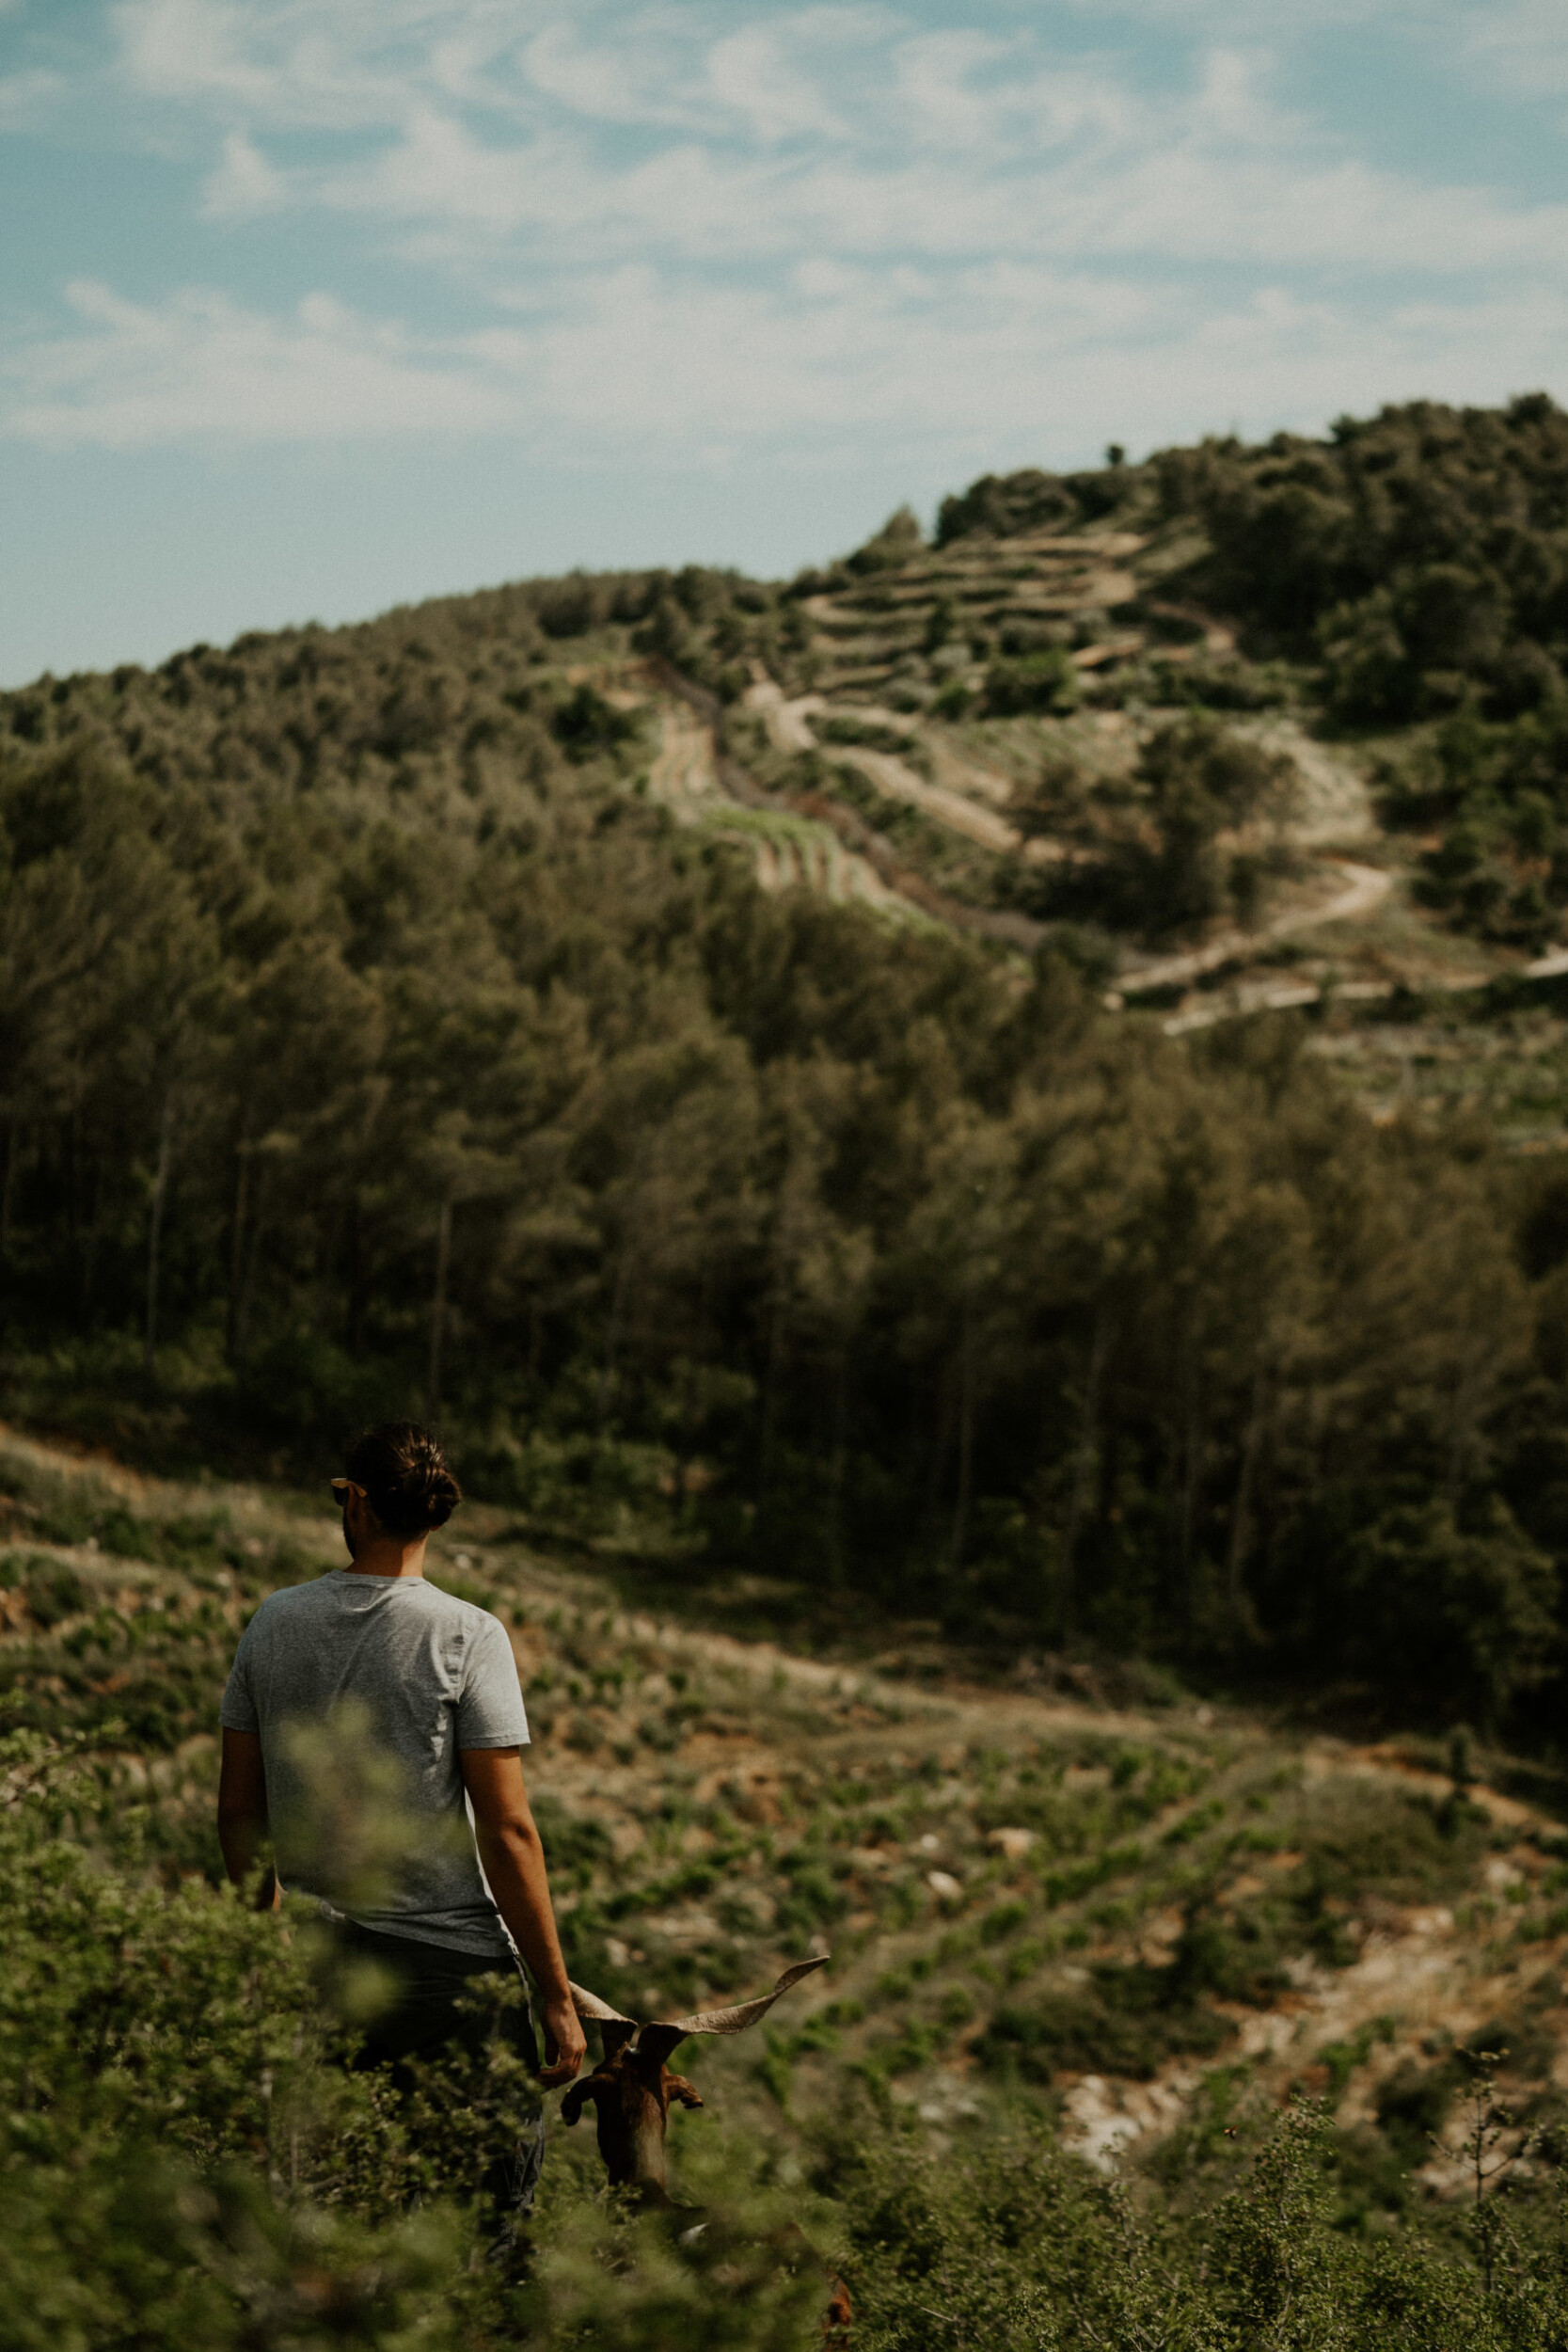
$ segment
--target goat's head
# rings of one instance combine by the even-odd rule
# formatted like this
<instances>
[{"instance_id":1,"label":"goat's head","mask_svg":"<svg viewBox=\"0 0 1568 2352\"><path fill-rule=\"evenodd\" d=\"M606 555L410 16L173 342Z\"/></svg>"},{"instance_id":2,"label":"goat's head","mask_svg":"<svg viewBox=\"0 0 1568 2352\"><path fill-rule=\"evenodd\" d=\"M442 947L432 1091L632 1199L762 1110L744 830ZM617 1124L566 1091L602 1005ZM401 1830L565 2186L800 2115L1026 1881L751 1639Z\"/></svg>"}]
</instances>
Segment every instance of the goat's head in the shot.
<instances>
[{"instance_id":1,"label":"goat's head","mask_svg":"<svg viewBox=\"0 0 1568 2352\"><path fill-rule=\"evenodd\" d=\"M670 2071L667 2061L678 2043L689 2035L737 2034L760 2020L785 1991L826 1963L823 1954L784 1970L768 1994L746 2003L668 2021L641 2022L626 2017L575 1984L570 1988L579 2017L601 2027L605 2057L590 2076L570 2086L562 2104L562 2121L575 2126L586 2103L594 2105L598 2146L612 2185L629 2186L651 2202L664 2201L665 2136L671 2103L699 2108L704 2102L689 2082Z\"/></svg>"}]
</instances>

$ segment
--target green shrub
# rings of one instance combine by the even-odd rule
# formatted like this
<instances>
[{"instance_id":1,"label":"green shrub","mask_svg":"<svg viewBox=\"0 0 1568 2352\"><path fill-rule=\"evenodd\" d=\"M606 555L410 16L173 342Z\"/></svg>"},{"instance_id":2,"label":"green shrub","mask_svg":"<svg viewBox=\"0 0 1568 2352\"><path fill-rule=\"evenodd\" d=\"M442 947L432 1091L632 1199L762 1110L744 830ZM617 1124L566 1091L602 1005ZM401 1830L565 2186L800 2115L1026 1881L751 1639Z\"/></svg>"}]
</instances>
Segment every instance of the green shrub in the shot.
<instances>
[{"instance_id":1,"label":"green shrub","mask_svg":"<svg viewBox=\"0 0 1568 2352\"><path fill-rule=\"evenodd\" d=\"M1062 714L1075 708L1079 698L1079 675L1067 652L1061 647L1047 647L1036 653L994 661L988 670L985 688L986 709L990 716L1003 717L1043 712Z\"/></svg>"},{"instance_id":2,"label":"green shrub","mask_svg":"<svg viewBox=\"0 0 1568 2352\"><path fill-rule=\"evenodd\" d=\"M172 1893L80 1843L80 1825L100 1816L108 1792L98 1772L24 1736L0 1745L0 2341L22 2352L313 2352L336 2344L474 2352L486 2343L781 2352L800 2343L827 2298L824 2273L762 2161L735 2147L692 2150L691 2176L706 2198L701 2229L604 2203L593 2149L559 2149L546 2178L533 2280L521 2287L483 2258L493 2221L473 2201L477 2177L497 2141L510 2137L518 2086L483 2066L431 2070L419 2095L401 2106L379 2075L347 2074L333 2058L352 2042L327 1996L311 1934L196 1883ZM122 1816L107 1815L123 1848L131 1833Z\"/></svg>"},{"instance_id":3,"label":"green shrub","mask_svg":"<svg viewBox=\"0 0 1568 2352\"><path fill-rule=\"evenodd\" d=\"M1083 1985L1042 1994L1029 2003L1002 2005L971 2045L981 2064L991 2072L1046 2085L1062 2070L1148 2077L1173 2054L1215 2054L1232 2035L1229 2022L1190 1996L1195 1988L1165 1970L1107 1963L1095 1965Z\"/></svg>"}]
</instances>

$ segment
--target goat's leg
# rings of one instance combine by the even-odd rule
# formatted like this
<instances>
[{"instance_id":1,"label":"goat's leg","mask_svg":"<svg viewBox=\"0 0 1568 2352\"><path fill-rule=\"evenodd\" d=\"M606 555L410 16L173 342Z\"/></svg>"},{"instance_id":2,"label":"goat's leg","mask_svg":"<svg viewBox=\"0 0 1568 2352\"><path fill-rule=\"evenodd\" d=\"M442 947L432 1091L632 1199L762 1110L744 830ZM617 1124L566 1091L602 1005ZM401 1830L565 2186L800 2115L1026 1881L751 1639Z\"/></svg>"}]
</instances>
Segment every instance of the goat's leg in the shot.
<instances>
[{"instance_id":1,"label":"goat's leg","mask_svg":"<svg viewBox=\"0 0 1568 2352\"><path fill-rule=\"evenodd\" d=\"M597 2105L598 2090L595 2078L592 2077L573 2083L563 2098L560 2111L563 2123L570 2127L576 2125L579 2120L584 2103Z\"/></svg>"},{"instance_id":2,"label":"goat's leg","mask_svg":"<svg viewBox=\"0 0 1568 2352\"><path fill-rule=\"evenodd\" d=\"M821 2325L822 2339L827 2345L837 2345L844 2343L853 2326L854 2314L848 2289L842 2278L834 2277L832 2290Z\"/></svg>"}]
</instances>

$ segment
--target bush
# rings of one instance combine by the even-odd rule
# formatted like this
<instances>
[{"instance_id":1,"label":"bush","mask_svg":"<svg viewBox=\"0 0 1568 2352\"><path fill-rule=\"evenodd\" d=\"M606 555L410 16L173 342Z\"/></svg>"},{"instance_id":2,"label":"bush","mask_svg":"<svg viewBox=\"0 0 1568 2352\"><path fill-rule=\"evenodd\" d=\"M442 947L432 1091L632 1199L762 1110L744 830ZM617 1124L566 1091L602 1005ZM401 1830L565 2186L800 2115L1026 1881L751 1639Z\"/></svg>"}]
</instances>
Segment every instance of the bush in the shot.
<instances>
[{"instance_id":1,"label":"bush","mask_svg":"<svg viewBox=\"0 0 1568 2352\"><path fill-rule=\"evenodd\" d=\"M985 705L988 715L1001 717L1033 713L1065 714L1077 707L1080 688L1078 674L1065 649L1051 647L1012 660L993 660L986 675Z\"/></svg>"},{"instance_id":2,"label":"bush","mask_svg":"<svg viewBox=\"0 0 1568 2352\"><path fill-rule=\"evenodd\" d=\"M989 2352L1096 2352L1101 2346L1159 2346L1159 2352L1213 2352L1233 2344L1291 2352L1431 2352L1463 2344L1468 2352L1549 2352L1568 2310L1553 2248L1514 2244L1513 2263L1488 2280L1463 2253L1417 2233L1361 2237L1336 2227L1338 2150L1321 2109L1300 2106L1276 2122L1247 2165L1243 2182L1215 2204L1179 2216L1066 2156L1038 2119L934 2158L886 2118L860 2117L855 2139L838 2136L824 2152L823 2169L845 2204L843 2267L856 2303L856 2341L880 2352L932 2352L932 2346L985 2345Z\"/></svg>"},{"instance_id":3,"label":"bush","mask_svg":"<svg viewBox=\"0 0 1568 2352\"><path fill-rule=\"evenodd\" d=\"M167 1896L125 1859L116 1868L79 1841L108 1794L92 1771L27 1738L0 1744L0 2343L23 2352L74 2346L154 2352L311 2352L341 2344L472 2352L486 2343L779 2352L803 2342L828 2294L820 2265L758 2160L732 2147L694 2153L692 2174L708 2199L701 2231L604 2202L592 2150L557 2152L541 2203L539 2261L527 2285L484 2258L494 2221L474 2201L474 2184L516 2094L481 2071L432 2070L419 2096L400 2106L380 2075L349 2074L334 2060L352 2045L314 1971L310 1935L198 1883Z\"/></svg>"},{"instance_id":4,"label":"bush","mask_svg":"<svg viewBox=\"0 0 1568 2352\"><path fill-rule=\"evenodd\" d=\"M1556 1580L1552 1562L1527 1540L1501 1499L1491 1498L1476 1524L1459 1527L1449 1504L1437 1499L1392 1507L1350 1541L1342 1591L1354 1634L1351 1658L1370 1673L1396 1628L1411 1691L1426 1709L1484 1724L1497 1723L1519 1692L1547 1671Z\"/></svg>"},{"instance_id":5,"label":"bush","mask_svg":"<svg viewBox=\"0 0 1568 2352\"><path fill-rule=\"evenodd\" d=\"M20 1592L29 1617L40 1629L48 1630L87 1607L89 1596L78 1574L70 1566L44 1553L0 1555L0 1585Z\"/></svg>"},{"instance_id":6,"label":"bush","mask_svg":"<svg viewBox=\"0 0 1568 2352\"><path fill-rule=\"evenodd\" d=\"M1191 1997L1194 1988L1171 1971L1107 1963L1096 1965L1084 1985L1046 1995L1028 2005L1003 2005L971 2046L981 2064L992 2072L1017 2074L1022 2081L1048 2084L1063 2070L1148 2077L1176 2053L1215 2054L1234 2031L1227 2020Z\"/></svg>"},{"instance_id":7,"label":"bush","mask_svg":"<svg viewBox=\"0 0 1568 2352\"><path fill-rule=\"evenodd\" d=\"M613 751L639 735L641 722L636 713L617 709L585 682L579 683L568 700L557 707L551 719L551 729L572 761L580 763L604 752Z\"/></svg>"}]
</instances>

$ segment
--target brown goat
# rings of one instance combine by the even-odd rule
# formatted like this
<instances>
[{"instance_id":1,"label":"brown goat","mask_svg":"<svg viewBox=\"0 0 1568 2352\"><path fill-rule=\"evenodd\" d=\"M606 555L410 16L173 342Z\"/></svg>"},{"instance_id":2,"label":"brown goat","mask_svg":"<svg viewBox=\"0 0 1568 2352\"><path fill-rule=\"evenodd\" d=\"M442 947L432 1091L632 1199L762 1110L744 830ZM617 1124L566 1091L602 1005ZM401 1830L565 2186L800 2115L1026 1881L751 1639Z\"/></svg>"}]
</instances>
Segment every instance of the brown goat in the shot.
<instances>
[{"instance_id":1,"label":"brown goat","mask_svg":"<svg viewBox=\"0 0 1568 2352\"><path fill-rule=\"evenodd\" d=\"M666 2060L688 2035L736 2034L757 2023L786 1990L826 1963L826 1954L785 1969L769 1994L752 2001L670 2021L641 2022L626 2017L575 1984L570 1988L579 2017L601 2027L605 2057L591 2075L569 2088L561 2106L563 2122L575 2126L586 2102L594 2106L597 2141L611 2185L632 2188L648 2203L665 2203L665 2137L671 2102L695 2109L704 2102L686 2077L671 2073Z\"/></svg>"}]
</instances>

